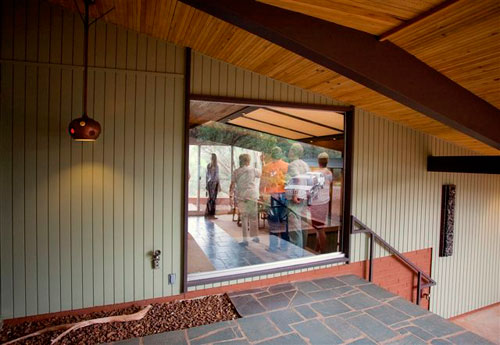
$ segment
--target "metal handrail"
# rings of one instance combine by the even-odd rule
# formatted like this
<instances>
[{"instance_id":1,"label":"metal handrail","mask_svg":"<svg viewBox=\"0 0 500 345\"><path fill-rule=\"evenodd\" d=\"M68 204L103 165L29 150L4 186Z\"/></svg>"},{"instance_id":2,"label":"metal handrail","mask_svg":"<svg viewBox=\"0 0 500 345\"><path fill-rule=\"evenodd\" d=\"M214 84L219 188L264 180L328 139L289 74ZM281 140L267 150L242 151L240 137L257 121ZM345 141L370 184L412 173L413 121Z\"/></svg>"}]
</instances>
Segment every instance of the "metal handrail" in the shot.
<instances>
[{"instance_id":1,"label":"metal handrail","mask_svg":"<svg viewBox=\"0 0 500 345\"><path fill-rule=\"evenodd\" d=\"M368 234L370 237L369 269L369 281L372 282L373 274L373 253L374 241L376 241L397 257L416 273L418 277L417 286L417 295L416 304L419 305L421 298L421 293L422 289L436 285L436 281L435 281L421 269L412 262L406 257L367 226L354 216L351 216L351 224L352 234L363 233ZM422 285L422 278L428 282Z\"/></svg>"}]
</instances>

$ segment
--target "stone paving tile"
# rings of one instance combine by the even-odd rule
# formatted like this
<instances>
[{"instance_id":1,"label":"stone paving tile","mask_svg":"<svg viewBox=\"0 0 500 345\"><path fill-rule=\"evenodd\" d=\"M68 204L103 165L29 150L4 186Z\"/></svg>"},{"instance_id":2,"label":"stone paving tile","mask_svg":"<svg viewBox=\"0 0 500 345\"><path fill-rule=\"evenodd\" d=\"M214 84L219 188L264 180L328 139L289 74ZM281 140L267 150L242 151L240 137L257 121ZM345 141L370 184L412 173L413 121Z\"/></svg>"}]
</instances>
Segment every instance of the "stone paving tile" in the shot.
<instances>
[{"instance_id":1,"label":"stone paving tile","mask_svg":"<svg viewBox=\"0 0 500 345\"><path fill-rule=\"evenodd\" d=\"M355 286L356 285L369 284L369 282L355 275L347 275L339 277L336 278L344 282L349 285Z\"/></svg>"},{"instance_id":2,"label":"stone paving tile","mask_svg":"<svg viewBox=\"0 0 500 345\"><path fill-rule=\"evenodd\" d=\"M410 322L406 321L401 321L403 322L399 322L395 324L392 324L390 327L395 330L408 326L412 325L411 324Z\"/></svg>"},{"instance_id":3,"label":"stone paving tile","mask_svg":"<svg viewBox=\"0 0 500 345\"><path fill-rule=\"evenodd\" d=\"M355 326L374 340L378 342L390 339L398 335L398 334L393 331L392 330L373 318L365 314L352 318L348 319L348 322Z\"/></svg>"},{"instance_id":4,"label":"stone paving tile","mask_svg":"<svg viewBox=\"0 0 500 345\"><path fill-rule=\"evenodd\" d=\"M494 345L493 343L471 332L466 332L460 334L449 337L447 339L456 345Z\"/></svg>"},{"instance_id":5,"label":"stone paving tile","mask_svg":"<svg viewBox=\"0 0 500 345\"><path fill-rule=\"evenodd\" d=\"M452 343L446 340L442 339L435 339L433 340L432 340L430 344L435 345L447 345L452 344Z\"/></svg>"},{"instance_id":6,"label":"stone paving tile","mask_svg":"<svg viewBox=\"0 0 500 345\"><path fill-rule=\"evenodd\" d=\"M237 338L242 338L243 336L243 335L238 326L236 325L237 326L233 327L233 331L234 331Z\"/></svg>"},{"instance_id":7,"label":"stone paving tile","mask_svg":"<svg viewBox=\"0 0 500 345\"><path fill-rule=\"evenodd\" d=\"M282 284L269 287L268 290L271 294L293 290L295 290L295 288L292 284L288 283L284 284Z\"/></svg>"},{"instance_id":8,"label":"stone paving tile","mask_svg":"<svg viewBox=\"0 0 500 345\"><path fill-rule=\"evenodd\" d=\"M306 305L302 305L294 308L299 314L306 319L308 319L315 318L318 314L313 310L312 310L310 306Z\"/></svg>"},{"instance_id":9,"label":"stone paving tile","mask_svg":"<svg viewBox=\"0 0 500 345\"><path fill-rule=\"evenodd\" d=\"M298 335L296 333L292 333L286 335L277 337L272 339L266 340L262 342L257 343L256 345L307 345L305 341Z\"/></svg>"},{"instance_id":10,"label":"stone paving tile","mask_svg":"<svg viewBox=\"0 0 500 345\"><path fill-rule=\"evenodd\" d=\"M264 291L262 292L261 292L254 294L254 297L259 298L267 296L271 295L270 294L268 291Z\"/></svg>"},{"instance_id":11,"label":"stone paving tile","mask_svg":"<svg viewBox=\"0 0 500 345\"><path fill-rule=\"evenodd\" d=\"M335 278L324 278L322 279L313 280L313 283L324 289L329 289L339 287L347 284Z\"/></svg>"},{"instance_id":12,"label":"stone paving tile","mask_svg":"<svg viewBox=\"0 0 500 345\"><path fill-rule=\"evenodd\" d=\"M360 311L350 311L352 312L342 313L338 315L338 316L344 319L346 319L357 316L363 313Z\"/></svg>"},{"instance_id":13,"label":"stone paving tile","mask_svg":"<svg viewBox=\"0 0 500 345\"><path fill-rule=\"evenodd\" d=\"M300 291L296 291L295 295L293 297L290 305L292 306L296 306L309 303L314 301L311 298L302 292Z\"/></svg>"},{"instance_id":14,"label":"stone paving tile","mask_svg":"<svg viewBox=\"0 0 500 345\"><path fill-rule=\"evenodd\" d=\"M348 322L341 318L334 316L336 317L331 317L324 319L324 323L338 335L343 341L347 341L351 339L354 339L361 336L362 334L358 329L350 325Z\"/></svg>"},{"instance_id":15,"label":"stone paving tile","mask_svg":"<svg viewBox=\"0 0 500 345\"><path fill-rule=\"evenodd\" d=\"M216 342L220 342L226 340L231 340L236 338L236 336L232 328L225 328L215 332L202 337L191 340L190 339L190 343L191 345L195 345L210 344Z\"/></svg>"},{"instance_id":16,"label":"stone paving tile","mask_svg":"<svg viewBox=\"0 0 500 345\"><path fill-rule=\"evenodd\" d=\"M408 319L411 317L391 307L386 305L382 305L371 309L366 310L365 312L387 325L391 325Z\"/></svg>"},{"instance_id":17,"label":"stone paving tile","mask_svg":"<svg viewBox=\"0 0 500 345\"><path fill-rule=\"evenodd\" d=\"M380 302L366 295L361 293L357 293L357 294L350 295L348 296L342 297L338 299L350 307L356 310L358 310L373 307L381 304L380 303Z\"/></svg>"},{"instance_id":18,"label":"stone paving tile","mask_svg":"<svg viewBox=\"0 0 500 345\"><path fill-rule=\"evenodd\" d=\"M413 334L421 339L425 341L431 340L431 339L435 337L431 334L416 326L408 326L399 330L399 332L403 334L408 332Z\"/></svg>"},{"instance_id":19,"label":"stone paving tile","mask_svg":"<svg viewBox=\"0 0 500 345\"><path fill-rule=\"evenodd\" d=\"M409 335L408 335L403 338L389 342L385 345L425 345L426 343L418 338L411 334Z\"/></svg>"},{"instance_id":20,"label":"stone paving tile","mask_svg":"<svg viewBox=\"0 0 500 345\"><path fill-rule=\"evenodd\" d=\"M250 345L250 343L245 339L240 339L236 340L232 340L220 342L214 343L214 345ZM172 345L174 344L167 343L163 345Z\"/></svg>"},{"instance_id":21,"label":"stone paving tile","mask_svg":"<svg viewBox=\"0 0 500 345\"><path fill-rule=\"evenodd\" d=\"M341 344L344 342L338 337L334 333L318 320L309 320L304 322L292 325L292 327L299 332L300 335L305 338L312 344L328 344L330 345Z\"/></svg>"},{"instance_id":22,"label":"stone paving tile","mask_svg":"<svg viewBox=\"0 0 500 345\"><path fill-rule=\"evenodd\" d=\"M269 311L284 308L288 306L290 302L289 298L282 293L267 296L259 299L259 302Z\"/></svg>"},{"instance_id":23,"label":"stone paving tile","mask_svg":"<svg viewBox=\"0 0 500 345\"><path fill-rule=\"evenodd\" d=\"M147 336L143 337L143 345L162 345L166 344L179 345L187 345L188 343L186 339L185 332L184 330L178 330L180 331L175 331L157 334Z\"/></svg>"},{"instance_id":24,"label":"stone paving tile","mask_svg":"<svg viewBox=\"0 0 500 345\"><path fill-rule=\"evenodd\" d=\"M431 313L416 305L402 298L398 298L388 302L391 306L392 306L401 311L411 316L416 317L427 314L431 314Z\"/></svg>"},{"instance_id":25,"label":"stone paving tile","mask_svg":"<svg viewBox=\"0 0 500 345\"><path fill-rule=\"evenodd\" d=\"M436 315L430 315L415 320L412 322L416 325L424 329L432 334L437 337L441 337L453 334L459 332L464 329Z\"/></svg>"},{"instance_id":26,"label":"stone paving tile","mask_svg":"<svg viewBox=\"0 0 500 345\"><path fill-rule=\"evenodd\" d=\"M367 285L363 285L357 286L357 288L363 291L367 294L376 299L381 300L388 298L395 297L396 295L389 292L389 291L385 290L374 284L369 284Z\"/></svg>"},{"instance_id":27,"label":"stone paving tile","mask_svg":"<svg viewBox=\"0 0 500 345\"><path fill-rule=\"evenodd\" d=\"M335 299L331 299L333 300L328 300L311 304L311 307L316 311L323 316L332 316L337 314L344 313L350 311L350 310L347 306Z\"/></svg>"},{"instance_id":28,"label":"stone paving tile","mask_svg":"<svg viewBox=\"0 0 500 345\"><path fill-rule=\"evenodd\" d=\"M309 281L302 281L304 282L300 282L294 283L295 287L301 291L305 293L306 293L319 290L321 289L320 287Z\"/></svg>"},{"instance_id":29,"label":"stone paving tile","mask_svg":"<svg viewBox=\"0 0 500 345\"><path fill-rule=\"evenodd\" d=\"M303 321L304 319L297 313L291 309L286 309L284 310L276 311L268 314L268 316L280 330L281 332L286 333L293 331L289 326L291 324Z\"/></svg>"},{"instance_id":30,"label":"stone paving tile","mask_svg":"<svg viewBox=\"0 0 500 345\"><path fill-rule=\"evenodd\" d=\"M351 292L356 291L353 287L349 286L343 286L333 289L340 295L342 295Z\"/></svg>"},{"instance_id":31,"label":"stone paving tile","mask_svg":"<svg viewBox=\"0 0 500 345\"><path fill-rule=\"evenodd\" d=\"M377 344L367 338L363 338L347 344L352 345L375 345Z\"/></svg>"},{"instance_id":32,"label":"stone paving tile","mask_svg":"<svg viewBox=\"0 0 500 345\"><path fill-rule=\"evenodd\" d=\"M272 323L263 315L257 316L251 316L236 320L239 323L240 327L247 339L251 341L251 342L263 340L263 339L272 337L279 334L278 330L274 327Z\"/></svg>"},{"instance_id":33,"label":"stone paving tile","mask_svg":"<svg viewBox=\"0 0 500 345\"><path fill-rule=\"evenodd\" d=\"M332 289L328 289L326 290L321 290L314 292L312 292L308 293L309 297L316 301L319 301L332 298L339 297L340 295L338 292Z\"/></svg>"},{"instance_id":34,"label":"stone paving tile","mask_svg":"<svg viewBox=\"0 0 500 345\"><path fill-rule=\"evenodd\" d=\"M231 327L235 325L235 321L230 320L232 321L224 321L210 324L196 327L188 329L187 331L187 335L189 339L194 339L213 331L224 328ZM168 333L172 333L174 332L170 332Z\"/></svg>"},{"instance_id":35,"label":"stone paving tile","mask_svg":"<svg viewBox=\"0 0 500 345\"><path fill-rule=\"evenodd\" d=\"M261 313L266 311L264 307L251 295L244 296L238 296L230 298L238 313L242 316L246 316Z\"/></svg>"}]
</instances>

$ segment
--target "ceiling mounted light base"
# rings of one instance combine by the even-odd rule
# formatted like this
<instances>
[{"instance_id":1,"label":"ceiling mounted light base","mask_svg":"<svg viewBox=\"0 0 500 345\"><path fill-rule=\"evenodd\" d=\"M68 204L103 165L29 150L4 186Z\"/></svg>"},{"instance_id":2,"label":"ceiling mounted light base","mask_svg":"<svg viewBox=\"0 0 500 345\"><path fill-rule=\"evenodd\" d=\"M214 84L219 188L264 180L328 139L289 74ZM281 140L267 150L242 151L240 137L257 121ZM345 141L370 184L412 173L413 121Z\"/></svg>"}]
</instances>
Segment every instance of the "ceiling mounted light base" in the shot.
<instances>
[{"instance_id":1,"label":"ceiling mounted light base","mask_svg":"<svg viewBox=\"0 0 500 345\"><path fill-rule=\"evenodd\" d=\"M82 117L72 120L69 125L68 129L69 133L73 140L78 141L95 141L99 137L101 130L101 125L95 120L91 118L90 119L85 113Z\"/></svg>"}]
</instances>

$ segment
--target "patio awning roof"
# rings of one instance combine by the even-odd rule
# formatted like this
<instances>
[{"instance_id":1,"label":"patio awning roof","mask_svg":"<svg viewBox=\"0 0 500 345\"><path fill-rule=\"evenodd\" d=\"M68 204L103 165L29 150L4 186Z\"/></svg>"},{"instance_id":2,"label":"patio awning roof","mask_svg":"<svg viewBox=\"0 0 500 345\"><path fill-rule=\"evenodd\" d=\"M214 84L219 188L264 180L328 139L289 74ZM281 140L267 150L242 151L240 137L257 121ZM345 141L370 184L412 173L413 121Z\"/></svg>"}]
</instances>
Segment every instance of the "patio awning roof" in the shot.
<instances>
[{"instance_id":1,"label":"patio awning roof","mask_svg":"<svg viewBox=\"0 0 500 345\"><path fill-rule=\"evenodd\" d=\"M227 123L287 138L297 140L338 135L343 134L344 122L344 116L339 113L330 111L312 110L290 108L274 107L270 108L266 107L247 107L248 111L243 110L237 113L239 117L231 117Z\"/></svg>"}]
</instances>

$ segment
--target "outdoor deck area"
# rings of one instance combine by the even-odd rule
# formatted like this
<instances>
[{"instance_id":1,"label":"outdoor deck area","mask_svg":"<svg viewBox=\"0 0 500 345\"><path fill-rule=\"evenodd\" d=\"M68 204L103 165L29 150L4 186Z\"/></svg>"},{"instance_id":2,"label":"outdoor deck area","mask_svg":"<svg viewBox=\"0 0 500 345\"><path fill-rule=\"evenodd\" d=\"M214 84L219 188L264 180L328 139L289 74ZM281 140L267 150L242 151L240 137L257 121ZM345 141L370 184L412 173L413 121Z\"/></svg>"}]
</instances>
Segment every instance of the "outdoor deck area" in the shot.
<instances>
[{"instance_id":1,"label":"outdoor deck area","mask_svg":"<svg viewBox=\"0 0 500 345\"><path fill-rule=\"evenodd\" d=\"M493 344L487 340L453 323L415 305L389 292L354 275L347 275L334 278L328 278L277 285L264 288L231 293L231 299L242 318L189 329L141 337L113 343L117 345L157 345L161 344L178 345L210 344L239 345L257 344L261 345L344 344L362 345L383 344L417 345L424 344L440 345L453 344L461 345L484 344Z\"/></svg>"}]
</instances>

